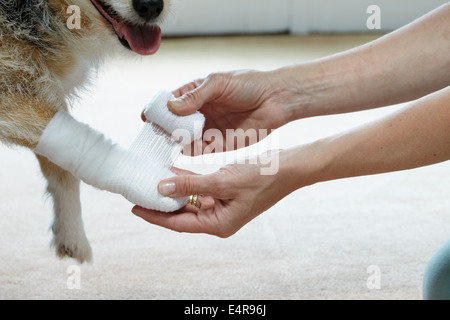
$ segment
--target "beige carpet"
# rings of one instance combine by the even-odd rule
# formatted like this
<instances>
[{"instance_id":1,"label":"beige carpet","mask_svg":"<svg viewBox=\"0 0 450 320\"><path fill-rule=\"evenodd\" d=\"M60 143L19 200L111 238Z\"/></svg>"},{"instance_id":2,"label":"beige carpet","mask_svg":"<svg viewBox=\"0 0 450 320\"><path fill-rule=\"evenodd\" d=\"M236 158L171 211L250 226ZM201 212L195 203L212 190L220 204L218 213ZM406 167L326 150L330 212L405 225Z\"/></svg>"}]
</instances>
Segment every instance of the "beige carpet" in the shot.
<instances>
[{"instance_id":1,"label":"beige carpet","mask_svg":"<svg viewBox=\"0 0 450 320\"><path fill-rule=\"evenodd\" d=\"M94 265L82 265L79 270L80 289L70 289L73 261L57 259L49 249L51 213L51 204L43 195L44 183L33 155L25 150L12 150L1 146L0 151L0 299L420 299L423 270L432 253L448 239L450 228L450 163L404 172L330 182L300 190L286 198L231 238L225 240L202 235L179 234L150 225L130 213L132 205L120 197L82 185L82 196L85 226L94 251ZM376 36L360 36L287 37L238 37L191 39L166 39L159 54L145 61L110 61L76 110L76 116L103 131L121 143L128 144L141 128L139 114L150 97L159 89L173 89L186 82L214 71L244 68L270 69L323 56L361 44ZM390 112L391 107L368 112L303 120L290 124L279 131L281 147L292 146L340 131ZM380 289L367 288L368 266L377 266L381 273ZM179 165L198 172L209 172L219 167L220 163L204 166L195 165L183 158Z\"/></svg>"}]
</instances>

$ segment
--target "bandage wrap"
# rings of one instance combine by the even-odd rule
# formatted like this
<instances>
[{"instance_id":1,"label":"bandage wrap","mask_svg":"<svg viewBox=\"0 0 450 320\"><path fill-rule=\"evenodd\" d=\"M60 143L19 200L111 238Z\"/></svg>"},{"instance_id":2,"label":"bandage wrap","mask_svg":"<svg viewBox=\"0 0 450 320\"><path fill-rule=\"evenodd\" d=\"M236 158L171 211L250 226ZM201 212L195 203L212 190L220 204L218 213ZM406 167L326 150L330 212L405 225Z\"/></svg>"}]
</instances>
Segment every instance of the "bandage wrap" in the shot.
<instances>
[{"instance_id":1,"label":"bandage wrap","mask_svg":"<svg viewBox=\"0 0 450 320\"><path fill-rule=\"evenodd\" d=\"M170 92L160 92L146 108L145 113L148 121L130 148L125 148L115 143L103 134L76 120L66 112L61 111L56 114L44 131L34 151L76 176L86 183L97 188L122 195L132 203L149 209L167 212L173 212L187 204L189 198L171 198L160 195L157 188L159 181L175 176L171 169L184 144L191 143L186 137L181 141L172 140L171 135L177 130L182 129L185 133L183 137L191 136L192 140L201 135L204 123L204 117L199 113L184 117L179 117L170 112L167 108L167 102L174 97Z\"/></svg>"},{"instance_id":2,"label":"bandage wrap","mask_svg":"<svg viewBox=\"0 0 450 320\"><path fill-rule=\"evenodd\" d=\"M153 99L144 110L144 114L146 117L147 121L158 125L165 130L168 134L172 135L172 138L180 143L180 144L185 145L189 144L195 140L201 139L205 120L203 114L197 112L188 116L178 116L169 111L167 107L167 103L174 98L173 93L161 90ZM181 135L184 139L179 139Z\"/></svg>"}]
</instances>

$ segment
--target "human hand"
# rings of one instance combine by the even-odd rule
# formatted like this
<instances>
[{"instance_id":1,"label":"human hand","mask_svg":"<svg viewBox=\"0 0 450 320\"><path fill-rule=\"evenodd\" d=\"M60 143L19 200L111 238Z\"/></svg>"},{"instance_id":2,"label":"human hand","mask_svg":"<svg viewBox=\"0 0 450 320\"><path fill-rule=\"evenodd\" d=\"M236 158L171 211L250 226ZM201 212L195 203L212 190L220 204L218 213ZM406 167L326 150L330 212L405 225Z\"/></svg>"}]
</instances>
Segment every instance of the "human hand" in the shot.
<instances>
[{"instance_id":1,"label":"human hand","mask_svg":"<svg viewBox=\"0 0 450 320\"><path fill-rule=\"evenodd\" d=\"M164 195L172 197L183 197L195 194L200 194L197 207L188 204L179 211L172 213L159 212L142 208L137 206L132 209L133 213L150 223L180 232L212 234L222 238L229 237L234 234L249 222L272 206L292 191L287 185L284 174L280 173L273 175L261 175L261 164L247 164L257 162L247 161L249 163L228 165L214 173L206 175L197 175L190 172L178 169L173 169L177 176L161 182L158 190ZM275 154L270 156L279 156Z\"/></svg>"},{"instance_id":2,"label":"human hand","mask_svg":"<svg viewBox=\"0 0 450 320\"><path fill-rule=\"evenodd\" d=\"M207 153L229 151L244 147L257 142L267 136L271 130L276 129L287 123L287 107L297 94L286 85L286 79L277 72L263 72L246 70L223 73L214 73L206 78L191 82L173 92L177 99L168 103L169 109L174 113L180 115L187 115L199 111L205 115L206 121L204 131L214 130L214 138L209 141L205 134L202 144L201 153L213 142L218 146L222 146L223 151L218 148L209 148ZM251 134L253 139L236 139L232 136L227 138L227 129L238 130L245 135L246 133ZM219 135L222 141L217 141Z\"/></svg>"}]
</instances>

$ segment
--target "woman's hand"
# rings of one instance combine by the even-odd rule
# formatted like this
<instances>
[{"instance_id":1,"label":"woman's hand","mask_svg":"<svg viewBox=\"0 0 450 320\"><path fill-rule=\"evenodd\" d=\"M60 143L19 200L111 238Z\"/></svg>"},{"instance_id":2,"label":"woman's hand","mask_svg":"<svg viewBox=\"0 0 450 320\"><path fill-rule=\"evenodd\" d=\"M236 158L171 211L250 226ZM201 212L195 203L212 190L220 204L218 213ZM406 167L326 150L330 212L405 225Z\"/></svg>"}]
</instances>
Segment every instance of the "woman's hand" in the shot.
<instances>
[{"instance_id":1,"label":"woman's hand","mask_svg":"<svg viewBox=\"0 0 450 320\"><path fill-rule=\"evenodd\" d=\"M199 111L204 114L206 119L205 131L210 130L220 131L223 141L210 141L204 138L202 151L212 142L223 146L225 150L217 150L213 148L210 152L229 151L248 146L253 142L247 141L238 145L234 138L227 140L227 130L240 130L242 133L252 129L256 137L256 142L270 134L270 130L277 129L288 122L288 107L297 97L298 93L291 87L286 85L286 79L277 72L263 72L246 70L223 73L215 73L204 79L194 81L174 91L177 99L168 103L169 109L174 113L180 115L187 115ZM214 140L219 135L214 134Z\"/></svg>"},{"instance_id":2,"label":"woman's hand","mask_svg":"<svg viewBox=\"0 0 450 320\"><path fill-rule=\"evenodd\" d=\"M236 164L225 166L215 173L206 175L198 175L179 169L173 169L179 175L160 183L159 190L163 195L174 197L183 197L195 194L200 194L198 200L197 207L189 204L177 212L167 213L144 209L136 206L132 210L134 214L153 224L161 226L178 232L203 233L214 235L224 238L229 237L234 234L249 222L272 206L288 194L291 190L283 180L283 175L280 171L277 175L261 175L261 164L249 164L257 162L248 160L246 164ZM275 154L270 156L279 156Z\"/></svg>"}]
</instances>

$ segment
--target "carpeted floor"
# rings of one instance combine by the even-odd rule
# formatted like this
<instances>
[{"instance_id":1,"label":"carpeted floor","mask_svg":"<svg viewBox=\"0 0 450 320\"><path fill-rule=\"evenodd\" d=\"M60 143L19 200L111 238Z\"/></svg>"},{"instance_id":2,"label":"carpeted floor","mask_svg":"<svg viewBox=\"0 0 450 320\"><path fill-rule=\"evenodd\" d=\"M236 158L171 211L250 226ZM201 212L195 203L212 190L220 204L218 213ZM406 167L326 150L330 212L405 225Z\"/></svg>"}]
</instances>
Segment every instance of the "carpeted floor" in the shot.
<instances>
[{"instance_id":1,"label":"carpeted floor","mask_svg":"<svg viewBox=\"0 0 450 320\"><path fill-rule=\"evenodd\" d=\"M131 204L119 196L99 191L83 184L82 191L85 227L94 252L94 264L80 266L69 260L59 261L49 249L51 214L51 204L43 194L45 185L33 155L25 150L16 150L0 147L0 299L421 299L421 280L426 263L434 251L448 239L450 228L450 162L410 171L329 182L300 190L286 198L229 239L220 239L204 235L179 234L148 224L131 214ZM319 36L305 37L271 36L175 39L166 39L160 52L147 60L109 61L75 111L76 117L101 130L123 144L128 144L141 129L140 112L151 96L160 89L171 89L214 71L245 68L270 69L319 57L350 48L371 40L377 36ZM393 107L353 114L300 120L279 130L280 146L285 147L310 141L390 113ZM208 165L199 165L183 157L177 165L202 173L212 171L221 166L220 157ZM366 272L369 266L375 266L380 273L380 289L370 289L366 283L372 274ZM80 281L73 290L74 277Z\"/></svg>"}]
</instances>

